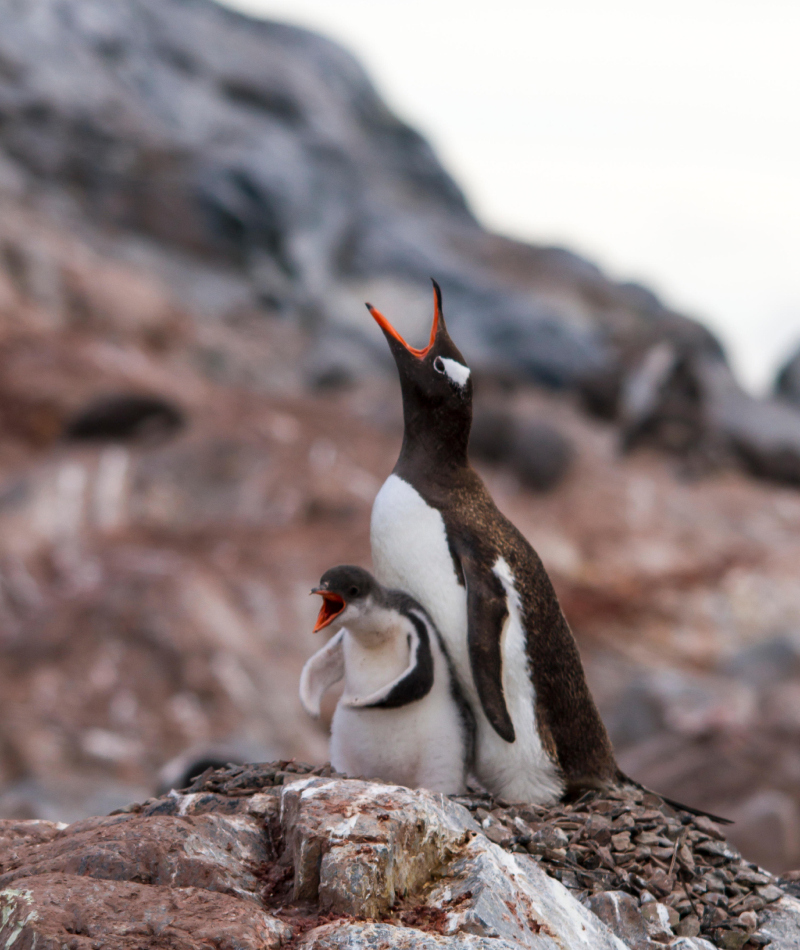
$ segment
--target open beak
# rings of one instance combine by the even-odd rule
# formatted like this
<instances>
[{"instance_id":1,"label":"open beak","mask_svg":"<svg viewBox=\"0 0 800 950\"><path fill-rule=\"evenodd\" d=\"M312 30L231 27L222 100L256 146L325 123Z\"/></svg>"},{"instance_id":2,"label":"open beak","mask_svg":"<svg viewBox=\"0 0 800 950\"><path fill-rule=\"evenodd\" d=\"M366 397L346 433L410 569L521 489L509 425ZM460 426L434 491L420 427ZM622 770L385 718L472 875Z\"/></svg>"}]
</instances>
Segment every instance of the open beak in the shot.
<instances>
[{"instance_id":1,"label":"open beak","mask_svg":"<svg viewBox=\"0 0 800 950\"><path fill-rule=\"evenodd\" d=\"M327 590L316 588L311 591L312 594L319 594L324 599L315 625L313 629L314 633L318 632L331 623L334 618L344 611L346 605L342 597Z\"/></svg>"},{"instance_id":2,"label":"open beak","mask_svg":"<svg viewBox=\"0 0 800 950\"><path fill-rule=\"evenodd\" d=\"M384 332L396 340L411 354L419 359L424 359L433 346L437 335L441 313L441 290L434 279L434 314L429 343L426 347L420 349L409 346L403 338L385 317L369 303L365 304L368 310Z\"/></svg>"}]
</instances>

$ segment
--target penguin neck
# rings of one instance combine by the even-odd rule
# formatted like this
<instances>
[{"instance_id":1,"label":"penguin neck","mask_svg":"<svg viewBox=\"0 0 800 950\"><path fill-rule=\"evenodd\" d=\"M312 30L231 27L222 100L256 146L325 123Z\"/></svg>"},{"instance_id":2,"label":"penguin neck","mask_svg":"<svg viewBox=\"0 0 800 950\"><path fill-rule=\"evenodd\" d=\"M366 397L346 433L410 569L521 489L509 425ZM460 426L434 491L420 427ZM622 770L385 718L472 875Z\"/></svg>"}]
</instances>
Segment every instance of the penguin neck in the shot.
<instances>
[{"instance_id":1,"label":"penguin neck","mask_svg":"<svg viewBox=\"0 0 800 950\"><path fill-rule=\"evenodd\" d=\"M442 409L424 409L411 400L404 398L404 437L396 468L397 474L416 480L449 481L457 477L458 473L469 468L468 447L471 424L471 408L457 415Z\"/></svg>"}]
</instances>

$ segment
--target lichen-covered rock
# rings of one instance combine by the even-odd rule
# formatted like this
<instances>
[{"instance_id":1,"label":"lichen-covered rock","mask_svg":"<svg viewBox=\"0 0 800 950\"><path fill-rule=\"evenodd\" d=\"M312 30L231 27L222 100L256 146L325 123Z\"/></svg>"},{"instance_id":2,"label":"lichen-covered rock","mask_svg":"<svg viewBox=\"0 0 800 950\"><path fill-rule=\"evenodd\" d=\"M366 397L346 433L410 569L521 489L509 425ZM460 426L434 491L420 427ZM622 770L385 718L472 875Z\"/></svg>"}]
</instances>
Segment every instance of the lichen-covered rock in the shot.
<instances>
[{"instance_id":1,"label":"lichen-covered rock","mask_svg":"<svg viewBox=\"0 0 800 950\"><path fill-rule=\"evenodd\" d=\"M784 896L764 911L760 933L771 940L769 947L773 950L794 950L800 946L800 900L791 896Z\"/></svg>"},{"instance_id":2,"label":"lichen-covered rock","mask_svg":"<svg viewBox=\"0 0 800 950\"><path fill-rule=\"evenodd\" d=\"M600 919L573 898L565 887L547 875L530 856L510 853L480 835L469 841L449 867L438 884L425 896L428 906L439 908L446 913L444 931L448 933L470 933L489 938L500 938L522 947L560 946L584 950L621 950L625 945L613 935Z\"/></svg>"},{"instance_id":3,"label":"lichen-covered rock","mask_svg":"<svg viewBox=\"0 0 800 950\"><path fill-rule=\"evenodd\" d=\"M386 913L396 900L416 891L430 879L433 872L447 863L473 833L480 831L465 809L447 800L444 796L422 790L410 794L406 788L363 782L346 782L317 778L299 780L284 788L281 800L281 823L294 866L294 899L319 900L322 910L376 917Z\"/></svg>"},{"instance_id":4,"label":"lichen-covered rock","mask_svg":"<svg viewBox=\"0 0 800 950\"><path fill-rule=\"evenodd\" d=\"M197 887L256 900L260 885L254 870L267 861L263 831L253 818L220 814L184 815L120 815L77 822L60 832L44 845L39 842L19 846L10 861L3 854L0 887L17 887L20 879L43 874L84 875L97 879L138 882L149 885L175 887Z\"/></svg>"},{"instance_id":5,"label":"lichen-covered rock","mask_svg":"<svg viewBox=\"0 0 800 950\"><path fill-rule=\"evenodd\" d=\"M518 950L519 944L497 939L477 937L466 933L455 936L443 936L433 932L382 923L356 923L344 921L316 928L297 943L297 950ZM554 950L557 946L550 938L544 937L541 942L536 944L537 950Z\"/></svg>"},{"instance_id":6,"label":"lichen-covered rock","mask_svg":"<svg viewBox=\"0 0 800 950\"><path fill-rule=\"evenodd\" d=\"M0 946L52 950L135 950L144 945L186 950L269 950L281 947L381 950L395 947L428 950L654 950L661 945L676 950L752 950L763 945L788 950L800 942L800 903L766 873L746 863L727 846L719 828L707 818L678 814L654 795L636 790L586 795L577 802L549 807L496 802L484 793L453 796L340 777L329 769L282 762L209 769L188 789L68 826L39 821L0 821Z\"/></svg>"},{"instance_id":7,"label":"lichen-covered rock","mask_svg":"<svg viewBox=\"0 0 800 950\"><path fill-rule=\"evenodd\" d=\"M272 950L292 940L295 946L345 948L420 947L459 950L625 950L625 945L562 885L545 874L530 855L511 854L487 838L465 808L438 794L382 784L320 776L303 777L269 765L208 772L185 794L173 793L108 817L89 819L64 828L39 822L0 822L0 841L10 843L0 855L0 945L21 947L127 950L147 945L199 950L211 944L223 950Z\"/></svg>"},{"instance_id":8,"label":"lichen-covered rock","mask_svg":"<svg viewBox=\"0 0 800 950\"><path fill-rule=\"evenodd\" d=\"M56 950L66 946L79 950L102 946L106 950L140 950L142 946L169 947L173 950L196 950L211 946L223 950L277 950L291 935L291 928L263 910L235 897L197 887L156 886L129 881L105 880L74 874L44 874L20 880L13 886L0 890L0 940L3 946L26 950Z\"/></svg>"}]
</instances>

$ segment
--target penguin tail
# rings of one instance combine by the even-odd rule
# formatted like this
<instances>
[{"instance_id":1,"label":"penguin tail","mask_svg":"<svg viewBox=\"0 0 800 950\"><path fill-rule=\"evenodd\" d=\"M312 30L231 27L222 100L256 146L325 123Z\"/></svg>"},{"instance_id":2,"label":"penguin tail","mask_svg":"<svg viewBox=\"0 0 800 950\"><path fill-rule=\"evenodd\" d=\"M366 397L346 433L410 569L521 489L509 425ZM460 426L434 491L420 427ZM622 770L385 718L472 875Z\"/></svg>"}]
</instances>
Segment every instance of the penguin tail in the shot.
<instances>
[{"instance_id":1,"label":"penguin tail","mask_svg":"<svg viewBox=\"0 0 800 950\"><path fill-rule=\"evenodd\" d=\"M681 810L693 815L708 818L721 825L730 825L734 823L732 819L725 818L704 810L693 807L669 798L647 787L633 779L621 771L618 771L618 779L624 783L633 786L638 789L655 795L660 798L667 804L674 808Z\"/></svg>"}]
</instances>

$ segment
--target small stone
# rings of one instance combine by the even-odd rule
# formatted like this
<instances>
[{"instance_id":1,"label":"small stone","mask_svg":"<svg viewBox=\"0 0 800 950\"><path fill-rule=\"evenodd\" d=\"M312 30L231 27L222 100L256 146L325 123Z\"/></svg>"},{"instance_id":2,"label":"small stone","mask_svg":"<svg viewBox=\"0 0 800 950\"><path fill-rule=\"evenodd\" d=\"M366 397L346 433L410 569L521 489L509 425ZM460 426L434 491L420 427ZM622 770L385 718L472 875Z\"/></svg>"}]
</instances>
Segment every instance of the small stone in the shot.
<instances>
[{"instance_id":1,"label":"small stone","mask_svg":"<svg viewBox=\"0 0 800 950\"><path fill-rule=\"evenodd\" d=\"M657 894L662 896L666 896L671 893L674 885L674 878L661 868L656 868L651 875L649 879L650 888Z\"/></svg>"},{"instance_id":2,"label":"small stone","mask_svg":"<svg viewBox=\"0 0 800 950\"><path fill-rule=\"evenodd\" d=\"M725 841L725 836L716 823L706 816L695 816L692 820L692 824L702 832L720 841Z\"/></svg>"},{"instance_id":3,"label":"small stone","mask_svg":"<svg viewBox=\"0 0 800 950\"><path fill-rule=\"evenodd\" d=\"M757 894L751 894L738 905L741 912L749 911L758 912L766 906L765 901Z\"/></svg>"},{"instance_id":4,"label":"small stone","mask_svg":"<svg viewBox=\"0 0 800 950\"><path fill-rule=\"evenodd\" d=\"M759 896L768 904L778 900L784 893L782 889L772 884L767 885L756 889Z\"/></svg>"},{"instance_id":5,"label":"small stone","mask_svg":"<svg viewBox=\"0 0 800 950\"><path fill-rule=\"evenodd\" d=\"M736 870L735 877L735 881L753 885L766 885L771 883L771 877L767 874L755 871L746 867L742 867Z\"/></svg>"},{"instance_id":6,"label":"small stone","mask_svg":"<svg viewBox=\"0 0 800 950\"><path fill-rule=\"evenodd\" d=\"M707 840L698 842L695 847L696 851L702 854L717 857L727 857L727 850L723 844L719 842L711 840Z\"/></svg>"},{"instance_id":7,"label":"small stone","mask_svg":"<svg viewBox=\"0 0 800 950\"><path fill-rule=\"evenodd\" d=\"M528 845L529 852L533 849L533 853L542 853L546 850L553 851L563 849L566 855L566 848L569 843L568 837L561 829L550 826L545 826L532 834L531 841Z\"/></svg>"},{"instance_id":8,"label":"small stone","mask_svg":"<svg viewBox=\"0 0 800 950\"><path fill-rule=\"evenodd\" d=\"M589 907L609 928L618 937L633 950L646 949L650 942L644 920L635 899L624 891L610 891L593 895L589 901Z\"/></svg>"},{"instance_id":9,"label":"small stone","mask_svg":"<svg viewBox=\"0 0 800 950\"><path fill-rule=\"evenodd\" d=\"M670 942L669 946L670 950L715 950L714 944L704 938L697 936L680 937Z\"/></svg>"},{"instance_id":10,"label":"small stone","mask_svg":"<svg viewBox=\"0 0 800 950\"><path fill-rule=\"evenodd\" d=\"M692 874L694 874L696 869L694 858L690 849L686 843L684 843L678 848L677 855L678 862L682 868Z\"/></svg>"},{"instance_id":11,"label":"small stone","mask_svg":"<svg viewBox=\"0 0 800 950\"><path fill-rule=\"evenodd\" d=\"M610 820L607 816L599 814L592 814L586 824L585 829L587 836L593 839L599 844L603 846L608 846L611 842L611 824Z\"/></svg>"},{"instance_id":12,"label":"small stone","mask_svg":"<svg viewBox=\"0 0 800 950\"><path fill-rule=\"evenodd\" d=\"M648 792L644 794L641 801L641 805L646 809L651 809L652 811L644 813L647 817L651 817L654 815L661 817L660 809L664 804L663 799L656 795Z\"/></svg>"},{"instance_id":13,"label":"small stone","mask_svg":"<svg viewBox=\"0 0 800 950\"><path fill-rule=\"evenodd\" d=\"M682 918L675 928L675 933L679 936L694 937L700 934L700 920L693 912Z\"/></svg>"},{"instance_id":14,"label":"small stone","mask_svg":"<svg viewBox=\"0 0 800 950\"><path fill-rule=\"evenodd\" d=\"M722 948L722 950L741 950L748 941L749 936L746 932L739 930L722 930L719 935L716 941L718 947Z\"/></svg>"},{"instance_id":15,"label":"small stone","mask_svg":"<svg viewBox=\"0 0 800 950\"><path fill-rule=\"evenodd\" d=\"M487 838L494 843L504 847L510 846L513 840L512 834L502 825L496 822L492 821L483 829Z\"/></svg>"},{"instance_id":16,"label":"small stone","mask_svg":"<svg viewBox=\"0 0 800 950\"><path fill-rule=\"evenodd\" d=\"M642 906L641 911L648 934L653 940L660 941L670 938L674 935L673 927L679 922L679 917L673 908L659 902L651 902Z\"/></svg>"},{"instance_id":17,"label":"small stone","mask_svg":"<svg viewBox=\"0 0 800 950\"><path fill-rule=\"evenodd\" d=\"M728 904L728 901L724 894L714 891L709 891L701 897L702 901L708 905L720 908L727 908Z\"/></svg>"},{"instance_id":18,"label":"small stone","mask_svg":"<svg viewBox=\"0 0 800 950\"><path fill-rule=\"evenodd\" d=\"M651 850L653 856L662 861L671 861L674 853L674 846L668 847L653 847Z\"/></svg>"},{"instance_id":19,"label":"small stone","mask_svg":"<svg viewBox=\"0 0 800 950\"><path fill-rule=\"evenodd\" d=\"M757 932L750 935L749 938L750 944L757 947L766 946L772 943L772 937Z\"/></svg>"},{"instance_id":20,"label":"small stone","mask_svg":"<svg viewBox=\"0 0 800 950\"><path fill-rule=\"evenodd\" d=\"M633 849L633 845L631 841L630 833L628 831L612 835L611 841L614 852L626 852Z\"/></svg>"},{"instance_id":21,"label":"small stone","mask_svg":"<svg viewBox=\"0 0 800 950\"><path fill-rule=\"evenodd\" d=\"M601 866L608 870L615 870L616 865L609 849L605 847L598 846L596 849L596 853L600 861Z\"/></svg>"},{"instance_id":22,"label":"small stone","mask_svg":"<svg viewBox=\"0 0 800 950\"><path fill-rule=\"evenodd\" d=\"M741 925L750 933L753 933L757 929L758 923L757 915L751 911L745 911L739 915L738 920Z\"/></svg>"},{"instance_id":23,"label":"small stone","mask_svg":"<svg viewBox=\"0 0 800 950\"><path fill-rule=\"evenodd\" d=\"M635 836L635 844L642 846L650 846L663 844L665 840L658 835L651 832L641 832Z\"/></svg>"},{"instance_id":24,"label":"small stone","mask_svg":"<svg viewBox=\"0 0 800 950\"><path fill-rule=\"evenodd\" d=\"M707 873L704 877L708 890L720 893L724 892L725 886L723 882L713 873Z\"/></svg>"}]
</instances>

